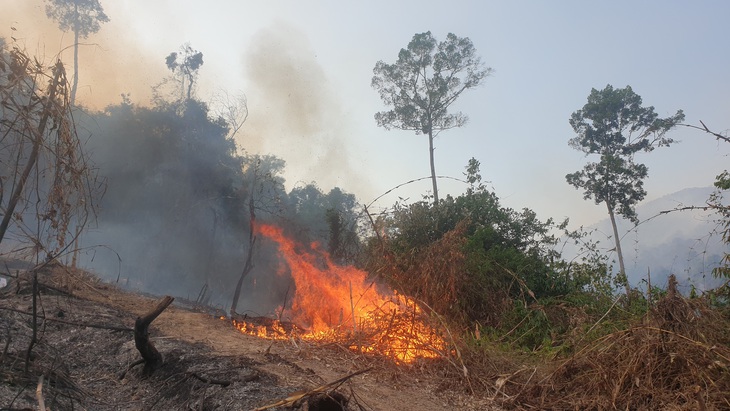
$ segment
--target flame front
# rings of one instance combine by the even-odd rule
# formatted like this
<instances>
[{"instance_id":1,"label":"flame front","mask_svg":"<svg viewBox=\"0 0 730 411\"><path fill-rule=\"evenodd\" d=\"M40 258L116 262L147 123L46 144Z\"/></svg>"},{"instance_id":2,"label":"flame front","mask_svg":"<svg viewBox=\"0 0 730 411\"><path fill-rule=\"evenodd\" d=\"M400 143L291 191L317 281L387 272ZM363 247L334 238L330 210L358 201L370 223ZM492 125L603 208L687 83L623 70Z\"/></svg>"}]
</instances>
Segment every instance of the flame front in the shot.
<instances>
[{"instance_id":1,"label":"flame front","mask_svg":"<svg viewBox=\"0 0 730 411\"><path fill-rule=\"evenodd\" d=\"M394 292L384 293L378 290L374 283L367 281L367 273L354 267L338 265L316 242L306 249L285 235L281 228L271 225L258 225L256 232L277 243L282 257L288 267L295 284L296 289L288 315L294 323L309 328L298 337L306 340L335 341L348 345L351 349L388 356L399 362L411 362L417 358L436 358L447 346L434 329L423 322L424 316L421 309L412 299ZM285 332L279 321L274 320L270 326L258 326L244 322L234 322L235 327L245 333L267 338L286 338L297 332Z\"/></svg>"}]
</instances>

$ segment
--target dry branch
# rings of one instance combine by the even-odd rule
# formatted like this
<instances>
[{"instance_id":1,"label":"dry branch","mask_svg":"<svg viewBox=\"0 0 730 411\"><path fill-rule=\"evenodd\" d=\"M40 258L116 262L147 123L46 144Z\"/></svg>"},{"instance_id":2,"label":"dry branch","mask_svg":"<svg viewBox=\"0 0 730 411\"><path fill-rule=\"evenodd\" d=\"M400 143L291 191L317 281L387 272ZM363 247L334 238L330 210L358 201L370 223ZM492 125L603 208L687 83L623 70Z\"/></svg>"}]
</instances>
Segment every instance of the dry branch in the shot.
<instances>
[{"instance_id":1,"label":"dry branch","mask_svg":"<svg viewBox=\"0 0 730 411\"><path fill-rule=\"evenodd\" d=\"M127 332L133 332L134 329L127 327L123 327L83 322L75 322L69 321L43 316L38 316L38 318L48 322L56 322L69 325L86 328L87 327L91 328L104 329L112 331ZM20 310L8 307L1 307L0 305L0 310L5 310L17 313L24 315L32 315L34 314Z\"/></svg>"},{"instance_id":2,"label":"dry branch","mask_svg":"<svg viewBox=\"0 0 730 411\"><path fill-rule=\"evenodd\" d=\"M202 382L210 384L219 385L220 385L224 387L230 386L231 382L227 380L221 380L213 378L202 376L194 372L190 372L189 375L194 378Z\"/></svg>"},{"instance_id":3,"label":"dry branch","mask_svg":"<svg viewBox=\"0 0 730 411\"><path fill-rule=\"evenodd\" d=\"M40 411L44 411L46 410L44 397L43 396L43 390L44 376L42 375L40 376L39 377L38 382L36 390L36 395L38 402L38 406Z\"/></svg>"},{"instance_id":4,"label":"dry branch","mask_svg":"<svg viewBox=\"0 0 730 411\"><path fill-rule=\"evenodd\" d=\"M294 404L314 395L326 392L332 388L336 388L346 381L356 376L370 371L373 368L367 368L350 374L346 376L313 389L311 390L304 390L293 393L284 399L268 405L254 409L253 411L262 411L281 406L291 406Z\"/></svg>"},{"instance_id":5,"label":"dry branch","mask_svg":"<svg viewBox=\"0 0 730 411\"><path fill-rule=\"evenodd\" d=\"M5 214L0 225L0 243L3 240L16 206L23 195L23 191L27 180L35 166L43 140L43 136L46 131L46 125L53 112L53 105L56 99L62 79L65 79L65 71L62 63L59 60L53 68L53 79L48 93L47 106L44 107L42 116L39 122L37 130L35 130L32 149L29 158L5 209Z\"/></svg>"},{"instance_id":6,"label":"dry branch","mask_svg":"<svg viewBox=\"0 0 730 411\"><path fill-rule=\"evenodd\" d=\"M716 132L712 131L706 126L704 122L700 120L702 127L696 126L697 125L685 124L679 124L686 127L692 128L703 131L712 135L718 140L721 140L730 143L730 139L729 137Z\"/></svg>"}]
</instances>

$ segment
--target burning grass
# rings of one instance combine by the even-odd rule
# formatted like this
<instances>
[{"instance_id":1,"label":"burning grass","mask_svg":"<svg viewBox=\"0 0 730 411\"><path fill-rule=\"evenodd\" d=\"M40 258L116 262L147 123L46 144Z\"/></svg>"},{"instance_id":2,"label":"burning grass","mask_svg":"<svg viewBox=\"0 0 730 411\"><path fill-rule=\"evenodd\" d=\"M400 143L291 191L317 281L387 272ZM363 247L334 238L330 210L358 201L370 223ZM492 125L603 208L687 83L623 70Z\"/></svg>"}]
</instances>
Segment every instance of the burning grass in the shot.
<instances>
[{"instance_id":1,"label":"burning grass","mask_svg":"<svg viewBox=\"0 0 730 411\"><path fill-rule=\"evenodd\" d=\"M234 327L243 333L273 340L288 340L305 341L320 344L338 344L356 353L383 357L393 360L397 363L410 363L423 358L440 358L448 355L447 345L433 326L428 325L428 318L416 303L406 297L394 295L394 299L360 317L355 324L340 324L324 330L314 331L305 329L291 322L264 317L243 317L232 320ZM227 317L221 317L224 321Z\"/></svg>"},{"instance_id":2,"label":"burning grass","mask_svg":"<svg viewBox=\"0 0 730 411\"><path fill-rule=\"evenodd\" d=\"M514 385L508 403L528 408L561 409L730 409L730 325L728 319L700 299L686 300L676 290L676 280L671 277L667 296L660 300L641 322L627 329L612 333L589 344L570 357L558 363L551 372L541 378L537 377Z\"/></svg>"},{"instance_id":3,"label":"burning grass","mask_svg":"<svg viewBox=\"0 0 730 411\"><path fill-rule=\"evenodd\" d=\"M368 281L367 273L354 267L338 265L317 243L305 247L286 236L280 228L269 225L259 225L257 232L277 243L282 257L286 264L280 267L280 275L288 270L294 281L296 290L290 307L282 308L281 312L292 319L291 323L268 319L234 319L234 326L242 332L265 338L276 339L297 338L301 340L323 343L337 343L359 353L385 356L399 363L410 363L419 358L438 358L447 354L447 345L429 321L429 317L413 299L392 291L379 289L372 281Z\"/></svg>"},{"instance_id":4,"label":"burning grass","mask_svg":"<svg viewBox=\"0 0 730 411\"><path fill-rule=\"evenodd\" d=\"M360 353L377 355L392 359L399 363L411 363L420 358L439 358L446 355L446 345L434 326L429 325L428 320L420 308L414 301L402 296L394 295L394 300L390 300L361 317L350 326L344 324L326 331L315 333L303 334L301 339L322 342L335 342L344 346L353 351Z\"/></svg>"}]
</instances>

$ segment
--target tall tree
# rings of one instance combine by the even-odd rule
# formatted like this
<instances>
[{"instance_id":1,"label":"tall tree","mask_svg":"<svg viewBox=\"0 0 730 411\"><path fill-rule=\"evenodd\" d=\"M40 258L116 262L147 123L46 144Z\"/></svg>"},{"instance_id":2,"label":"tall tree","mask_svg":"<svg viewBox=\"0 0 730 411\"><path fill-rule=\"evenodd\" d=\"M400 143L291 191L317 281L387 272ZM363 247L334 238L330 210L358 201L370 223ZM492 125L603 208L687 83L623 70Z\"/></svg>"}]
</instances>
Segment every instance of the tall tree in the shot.
<instances>
[{"instance_id":1,"label":"tall tree","mask_svg":"<svg viewBox=\"0 0 730 411\"><path fill-rule=\"evenodd\" d=\"M573 113L569 121L577 136L568 141L570 146L589 155L600 155L600 161L587 163L582 170L566 175L567 182L576 188L584 190L584 199L592 198L596 204L605 203L611 221L620 268L620 280L625 282L627 294L631 291L627 278L615 216L621 215L635 224L639 222L634 206L645 197L646 192L643 187L643 180L648 176L648 168L643 164L635 162L634 157L636 153L653 151L656 147L668 146L675 142L665 134L685 119L682 110L667 118L659 118L652 106L646 107L642 106L642 98L633 91L630 86L622 89L614 89L610 84L602 90L592 89L587 102L582 109Z\"/></svg>"},{"instance_id":2,"label":"tall tree","mask_svg":"<svg viewBox=\"0 0 730 411\"><path fill-rule=\"evenodd\" d=\"M86 38L91 34L99 31L101 23L109 22L109 17L105 14L102 6L98 0L46 0L46 13L48 17L57 21L61 30L65 32L72 29L74 36L74 69L73 82L70 97L70 103L74 106L78 84L78 47L80 38Z\"/></svg>"},{"instance_id":3,"label":"tall tree","mask_svg":"<svg viewBox=\"0 0 730 411\"><path fill-rule=\"evenodd\" d=\"M460 38L449 32L445 41L437 42L429 31L415 35L405 50L401 49L396 63L390 65L380 60L375 66L372 87L376 89L385 104L392 107L390 111L379 112L374 115L378 125L387 129L411 130L428 136L430 164L434 199L434 204L438 203L438 191L434 160L434 139L441 131L466 125L468 117L460 112L450 113L449 108L465 90L476 87L493 70L484 66L469 38Z\"/></svg>"},{"instance_id":4,"label":"tall tree","mask_svg":"<svg viewBox=\"0 0 730 411\"><path fill-rule=\"evenodd\" d=\"M193 49L188 43L181 47L180 52L172 52L166 58L166 65L172 72L180 78L181 98L191 99L195 81L198 75L198 71L203 64L203 53Z\"/></svg>"}]
</instances>

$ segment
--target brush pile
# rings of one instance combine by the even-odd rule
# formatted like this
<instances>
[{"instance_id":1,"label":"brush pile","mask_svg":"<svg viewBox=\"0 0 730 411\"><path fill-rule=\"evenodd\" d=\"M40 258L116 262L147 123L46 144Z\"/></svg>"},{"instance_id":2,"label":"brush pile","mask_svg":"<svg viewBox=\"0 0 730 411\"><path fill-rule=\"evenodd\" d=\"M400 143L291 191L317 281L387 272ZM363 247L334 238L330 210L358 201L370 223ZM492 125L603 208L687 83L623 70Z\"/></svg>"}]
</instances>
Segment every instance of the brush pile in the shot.
<instances>
[{"instance_id":1,"label":"brush pile","mask_svg":"<svg viewBox=\"0 0 730 411\"><path fill-rule=\"evenodd\" d=\"M548 375L525 384L520 391L510 398L509 404L527 408L554 409L683 409L701 410L710 409L730 409L730 321L717 310L709 307L703 299L685 299L676 291L677 280L672 276L669 281L668 294L657 303L640 324L608 335L585 346L568 359L563 361Z\"/></svg>"},{"instance_id":2,"label":"brush pile","mask_svg":"<svg viewBox=\"0 0 730 411\"><path fill-rule=\"evenodd\" d=\"M441 358L447 355L447 345L440 333L435 331L441 328L434 318L430 318L423 313L421 308L412 300L404 296L396 295L393 300L371 311L366 318L361 319L351 326L334 328L332 332L318 336L316 334L310 339L324 341L336 342L355 352L380 356L391 359L400 364L412 362L420 358Z\"/></svg>"}]
</instances>

